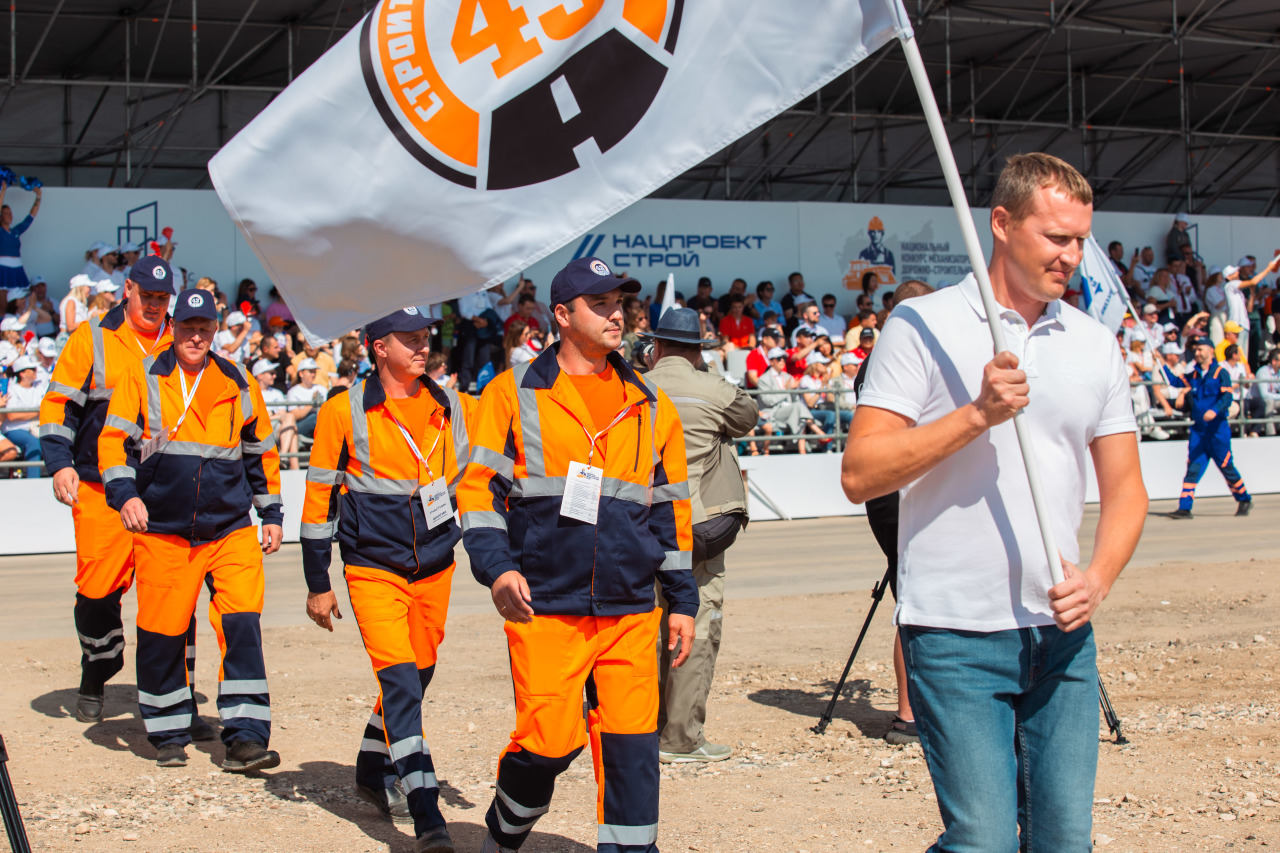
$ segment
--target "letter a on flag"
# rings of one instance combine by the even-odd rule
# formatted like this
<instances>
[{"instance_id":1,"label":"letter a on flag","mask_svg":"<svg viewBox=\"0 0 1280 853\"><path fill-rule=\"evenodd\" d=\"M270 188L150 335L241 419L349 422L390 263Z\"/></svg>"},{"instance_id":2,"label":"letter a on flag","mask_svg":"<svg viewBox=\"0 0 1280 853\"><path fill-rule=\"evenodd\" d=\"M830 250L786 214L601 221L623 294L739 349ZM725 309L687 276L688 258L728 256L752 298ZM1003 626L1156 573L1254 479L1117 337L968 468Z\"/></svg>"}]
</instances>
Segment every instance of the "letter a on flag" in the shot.
<instances>
[{"instance_id":1,"label":"letter a on flag","mask_svg":"<svg viewBox=\"0 0 1280 853\"><path fill-rule=\"evenodd\" d=\"M407 305L442 301L505 280L695 165L830 81L893 38L912 32L900 0L811 0L801 4L764 0L381 0L364 19L283 92L212 159L208 169L222 200L303 325L330 336Z\"/></svg>"}]
</instances>

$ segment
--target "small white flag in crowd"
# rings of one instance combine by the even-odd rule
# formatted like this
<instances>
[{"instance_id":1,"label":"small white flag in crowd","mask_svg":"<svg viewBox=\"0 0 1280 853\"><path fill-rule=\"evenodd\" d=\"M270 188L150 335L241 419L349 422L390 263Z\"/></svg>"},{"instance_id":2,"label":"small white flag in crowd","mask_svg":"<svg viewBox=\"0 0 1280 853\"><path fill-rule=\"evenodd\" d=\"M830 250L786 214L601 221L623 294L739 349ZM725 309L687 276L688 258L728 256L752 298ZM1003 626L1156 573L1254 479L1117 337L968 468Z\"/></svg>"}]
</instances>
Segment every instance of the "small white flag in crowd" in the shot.
<instances>
[{"instance_id":1,"label":"small white flag in crowd","mask_svg":"<svg viewBox=\"0 0 1280 853\"><path fill-rule=\"evenodd\" d=\"M505 280L698 163L846 71L889 40L912 32L900 0L812 0L802 5L759 0L381 0L364 20L308 69L211 160L209 170L219 195L300 321L319 334L335 335L405 305L439 302Z\"/></svg>"},{"instance_id":2,"label":"small white flag in crowd","mask_svg":"<svg viewBox=\"0 0 1280 853\"><path fill-rule=\"evenodd\" d=\"M1091 234L1085 242L1080 271L1085 311L1105 325L1115 334L1120 328L1126 312L1129 308L1128 296L1109 257L1102 250Z\"/></svg>"}]
</instances>

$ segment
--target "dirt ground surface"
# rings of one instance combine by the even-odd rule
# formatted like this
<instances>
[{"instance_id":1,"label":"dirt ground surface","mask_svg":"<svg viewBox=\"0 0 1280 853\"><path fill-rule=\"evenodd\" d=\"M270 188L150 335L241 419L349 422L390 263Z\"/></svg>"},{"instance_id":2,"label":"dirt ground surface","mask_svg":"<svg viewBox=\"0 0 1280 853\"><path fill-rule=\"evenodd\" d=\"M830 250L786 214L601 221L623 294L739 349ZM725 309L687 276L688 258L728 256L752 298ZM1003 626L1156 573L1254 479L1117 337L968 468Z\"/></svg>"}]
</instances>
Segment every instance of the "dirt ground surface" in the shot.
<instances>
[{"instance_id":1,"label":"dirt ground surface","mask_svg":"<svg viewBox=\"0 0 1280 853\"><path fill-rule=\"evenodd\" d=\"M410 851L411 835L380 820L352 794L356 750L377 689L351 618L330 635L304 621L296 548L269 561L265 641L280 769L245 778L220 772L222 746L202 744L183 770L159 770L138 719L132 655L108 689L105 722L87 727L71 717L78 677L78 648L70 622L70 557L14 558L0 561L0 579L10 591L0 626L0 728L11 753L9 768L36 851L98 851ZM663 768L660 846L667 853L737 851L923 851L942 828L920 748L884 744L894 705L889 604L882 605L826 735L812 733L870 604L867 590L884 568L862 518L754 524L730 553L722 653L712 694L707 734L736 748L730 761ZM1280 498L1260 498L1253 517L1233 520L1229 500L1200 501L1192 523L1150 519L1141 550L1096 619L1100 671L1130 742L1119 746L1100 724L1100 767L1094 807L1094 844L1112 851L1248 850L1280 846L1280 569L1276 532ZM460 563L446 643L424 707L426 731L441 783L443 808L460 851L479 851L499 753L515 718L501 622ZM532 853L583 853L594 849L594 781L586 753L560 778L552 808L523 849ZM197 685L206 719L215 715L216 646L206 624L200 639Z\"/></svg>"}]
</instances>

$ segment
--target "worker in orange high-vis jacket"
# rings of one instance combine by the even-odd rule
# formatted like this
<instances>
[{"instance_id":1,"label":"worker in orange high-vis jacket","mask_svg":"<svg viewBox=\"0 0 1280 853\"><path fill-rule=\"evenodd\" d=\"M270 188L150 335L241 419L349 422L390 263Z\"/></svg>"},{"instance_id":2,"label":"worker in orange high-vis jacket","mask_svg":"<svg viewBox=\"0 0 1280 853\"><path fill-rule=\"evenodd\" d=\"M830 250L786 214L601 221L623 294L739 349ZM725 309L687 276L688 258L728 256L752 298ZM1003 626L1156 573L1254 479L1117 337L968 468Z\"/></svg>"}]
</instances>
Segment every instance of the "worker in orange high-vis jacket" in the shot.
<instances>
[{"instance_id":1,"label":"worker in orange high-vis jacket","mask_svg":"<svg viewBox=\"0 0 1280 853\"><path fill-rule=\"evenodd\" d=\"M209 613L222 653L217 704L226 748L223 770L241 772L278 766L279 756L268 749L271 713L259 625L264 592L263 555L278 551L282 538L279 457L262 393L242 366L209 352L219 322L210 294L190 289L179 294L174 314L174 344L129 372L114 392L99 442L98 463L108 502L134 537L138 591L137 682L141 717L161 767L184 766L194 705L184 664L185 628L193 615L201 585L207 584L211 594ZM249 512L255 508L262 524L260 549Z\"/></svg>"},{"instance_id":2,"label":"worker in orange high-vis jacket","mask_svg":"<svg viewBox=\"0 0 1280 853\"><path fill-rule=\"evenodd\" d=\"M615 277L603 261L589 257L573 261L552 280L551 303L562 340L535 359L497 376L484 390L472 435L472 456L457 493L464 538L474 575L487 586L506 624L517 712L516 728L499 761L496 795L488 811L484 853L517 850L549 806L555 780L590 739L597 781L598 851L656 851L659 794L657 641L661 611L655 607L655 579L670 605L669 628L674 667L688 657L700 598L691 573L691 511L682 428L674 404L658 389L646 385L617 353L622 333L622 294L639 291L639 282ZM584 686L589 707L587 732L582 717Z\"/></svg>"},{"instance_id":3,"label":"worker in orange high-vis jacket","mask_svg":"<svg viewBox=\"0 0 1280 853\"><path fill-rule=\"evenodd\" d=\"M469 454L468 422L476 405L474 398L440 386L425 375L432 328L441 321L411 306L367 325L365 343L376 366L375 374L325 402L319 411L308 471L301 534L308 614L319 626L333 631L332 619L341 617L329 577L332 538L337 533L351 605L378 683L379 695L363 734L356 764L356 793L393 821L414 824L415 853L453 853L455 849L438 804L439 791L432 757L423 733L422 700L433 675L443 637L454 565L454 549L461 539L451 498Z\"/></svg>"},{"instance_id":4,"label":"worker in orange high-vis jacket","mask_svg":"<svg viewBox=\"0 0 1280 853\"><path fill-rule=\"evenodd\" d=\"M84 323L71 335L58 360L40 410L40 443L57 500L72 508L77 562L74 619L82 650L81 679L75 715L83 722L94 723L102 721L105 685L122 668L125 643L121 609L121 597L131 587L134 571L133 537L121 524L118 514L107 505L97 465L98 443L112 393L127 371L168 346L172 338L167 312L175 288L170 266L158 256L150 256L135 262L124 285L125 300L106 313ZM190 731L195 740L210 740L217 736L211 726L193 714ZM193 673L195 660L195 619L188 626L185 654L189 673Z\"/></svg>"}]
</instances>

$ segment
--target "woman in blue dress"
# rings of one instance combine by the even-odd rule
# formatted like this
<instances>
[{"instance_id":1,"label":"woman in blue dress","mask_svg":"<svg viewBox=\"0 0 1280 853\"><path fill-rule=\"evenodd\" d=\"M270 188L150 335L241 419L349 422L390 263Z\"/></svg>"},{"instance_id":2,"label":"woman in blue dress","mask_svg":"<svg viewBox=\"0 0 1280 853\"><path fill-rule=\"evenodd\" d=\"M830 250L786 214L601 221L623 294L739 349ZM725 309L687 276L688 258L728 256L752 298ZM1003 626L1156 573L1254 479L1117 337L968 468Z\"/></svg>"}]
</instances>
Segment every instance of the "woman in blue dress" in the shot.
<instances>
[{"instance_id":1,"label":"woman in blue dress","mask_svg":"<svg viewBox=\"0 0 1280 853\"><path fill-rule=\"evenodd\" d=\"M40 187L34 188L35 201L27 217L16 225L12 224L14 217L11 207L3 202L8 185L0 182L0 306L5 305L11 297L15 298L25 292L29 283L20 259L21 235L29 228L38 212L41 203L42 191Z\"/></svg>"}]
</instances>

